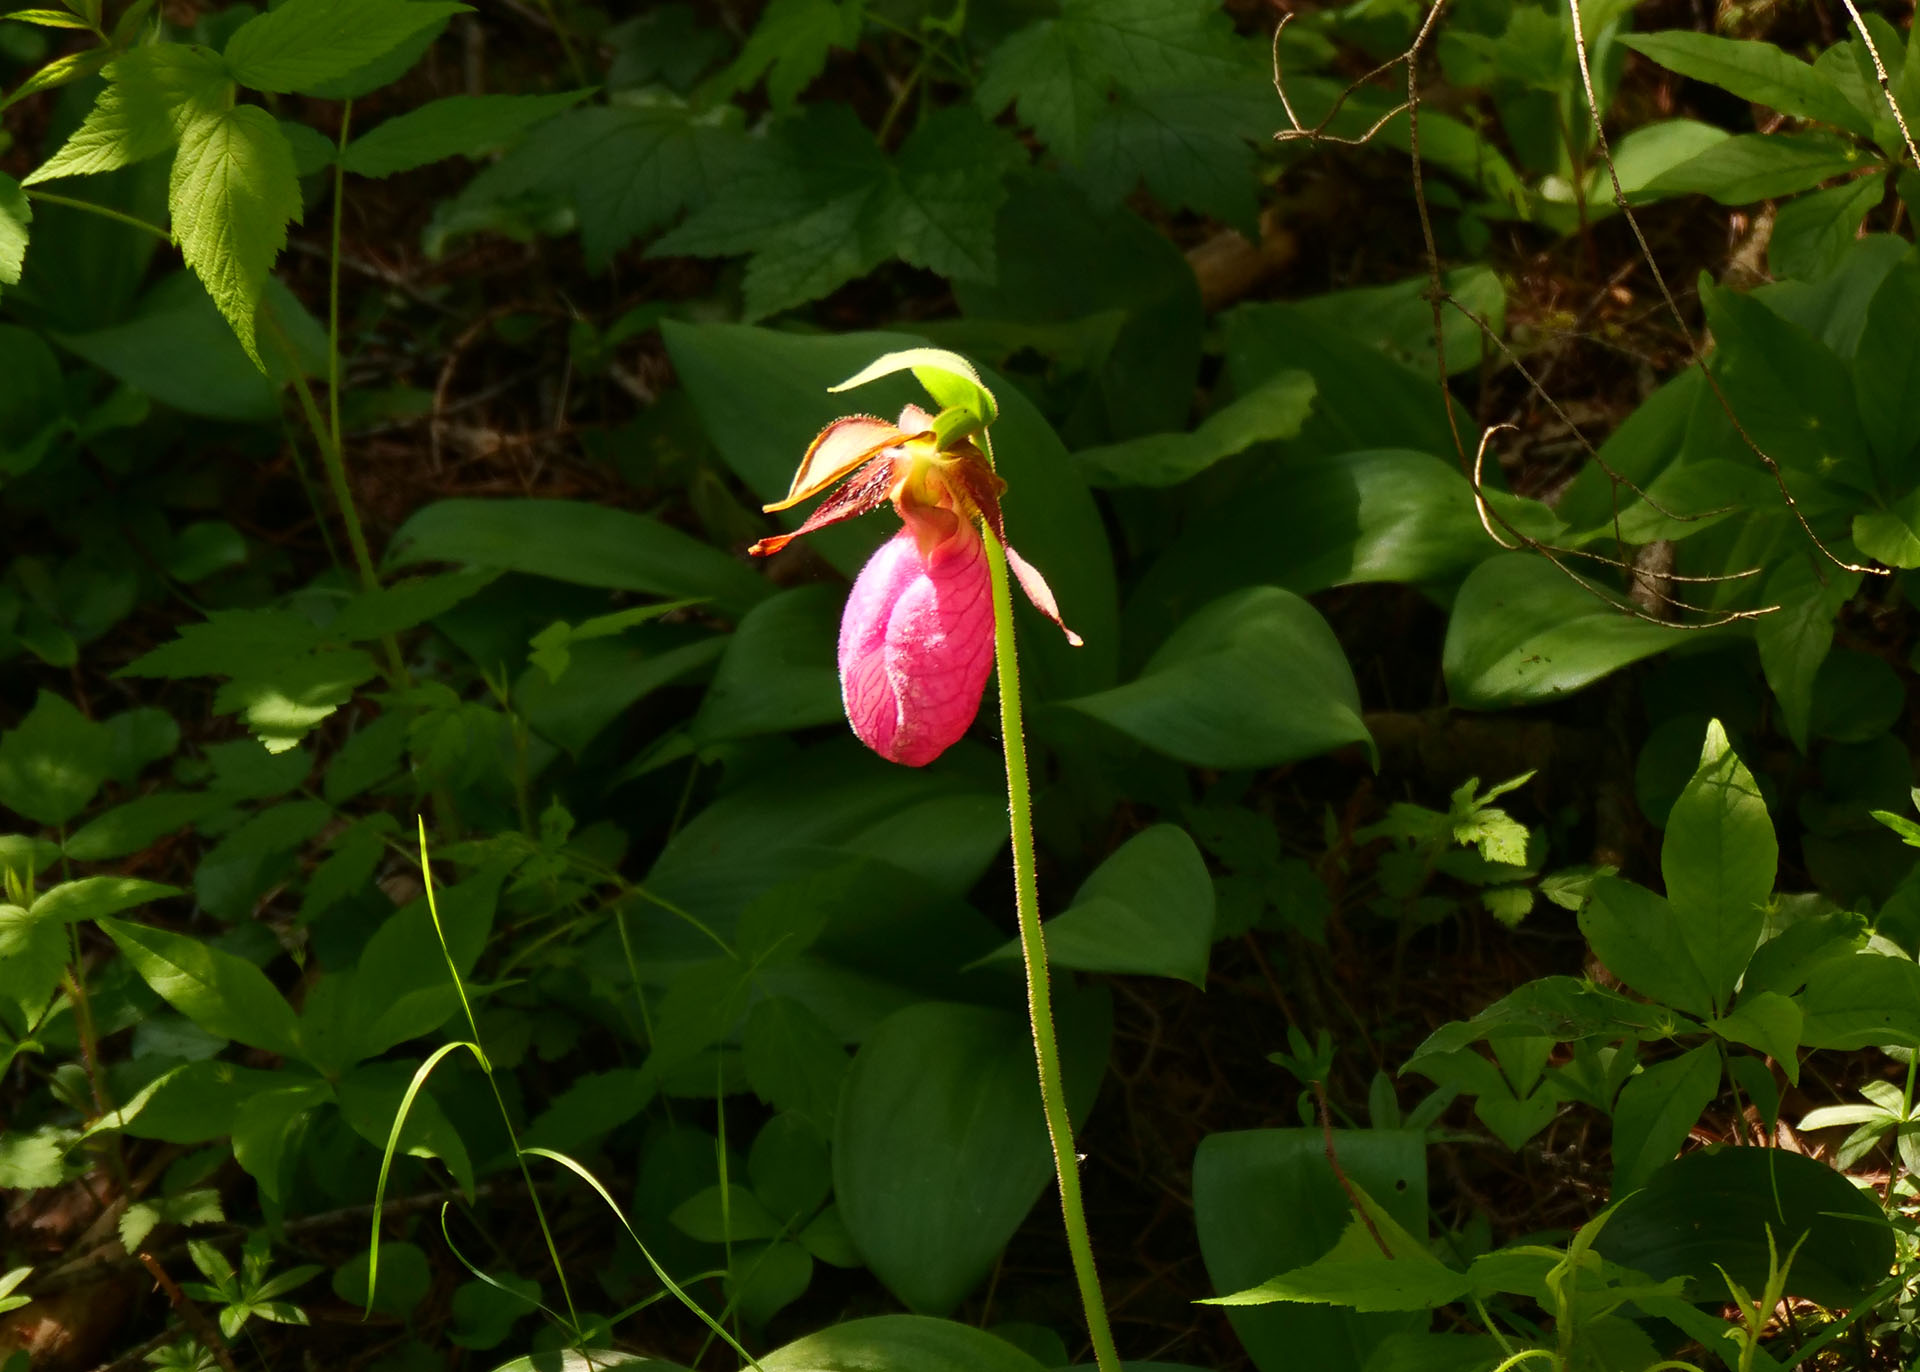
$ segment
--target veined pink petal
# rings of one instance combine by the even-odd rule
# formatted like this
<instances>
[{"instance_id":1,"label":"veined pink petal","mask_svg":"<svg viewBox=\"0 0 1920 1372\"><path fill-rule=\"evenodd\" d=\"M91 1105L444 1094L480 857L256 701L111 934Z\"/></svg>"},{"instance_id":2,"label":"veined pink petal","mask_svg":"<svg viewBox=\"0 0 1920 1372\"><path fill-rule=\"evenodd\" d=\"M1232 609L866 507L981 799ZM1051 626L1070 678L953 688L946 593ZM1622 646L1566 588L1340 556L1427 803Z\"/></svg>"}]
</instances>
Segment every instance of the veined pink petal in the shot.
<instances>
[{"instance_id":1,"label":"veined pink petal","mask_svg":"<svg viewBox=\"0 0 1920 1372\"><path fill-rule=\"evenodd\" d=\"M852 587L843 614L839 647L839 668L847 716L856 735L882 756L907 766L925 766L962 737L976 716L993 660L993 616L989 574L980 534L970 521L957 521L949 534L923 553L912 527L905 527L873 555Z\"/></svg>"}]
</instances>

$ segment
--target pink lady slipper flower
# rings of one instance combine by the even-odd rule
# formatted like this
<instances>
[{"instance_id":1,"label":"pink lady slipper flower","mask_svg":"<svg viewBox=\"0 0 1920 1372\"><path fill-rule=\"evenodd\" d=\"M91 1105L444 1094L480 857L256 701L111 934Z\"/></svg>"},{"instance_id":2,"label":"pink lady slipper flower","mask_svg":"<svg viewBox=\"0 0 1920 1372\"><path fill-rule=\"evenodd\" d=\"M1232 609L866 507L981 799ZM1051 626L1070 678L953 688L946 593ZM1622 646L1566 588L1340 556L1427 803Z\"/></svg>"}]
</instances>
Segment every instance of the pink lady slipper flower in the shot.
<instances>
[{"instance_id":1,"label":"pink lady slipper flower","mask_svg":"<svg viewBox=\"0 0 1920 1372\"><path fill-rule=\"evenodd\" d=\"M905 526L868 561L850 591L842 616L838 661L845 710L856 736L882 756L907 766L925 766L962 737L976 716L994 660L994 611L984 529L998 542L1029 600L1058 625L1061 621L1055 599L1043 576L1007 545L998 498L1005 487L979 448L965 438L939 448L930 415L910 404L895 425L871 416L849 416L827 426L809 446L786 498L764 509L782 511L846 479L795 532L762 539L749 550L758 555L775 553L799 536L893 503ZM1071 643L1081 640L1061 624Z\"/></svg>"}]
</instances>

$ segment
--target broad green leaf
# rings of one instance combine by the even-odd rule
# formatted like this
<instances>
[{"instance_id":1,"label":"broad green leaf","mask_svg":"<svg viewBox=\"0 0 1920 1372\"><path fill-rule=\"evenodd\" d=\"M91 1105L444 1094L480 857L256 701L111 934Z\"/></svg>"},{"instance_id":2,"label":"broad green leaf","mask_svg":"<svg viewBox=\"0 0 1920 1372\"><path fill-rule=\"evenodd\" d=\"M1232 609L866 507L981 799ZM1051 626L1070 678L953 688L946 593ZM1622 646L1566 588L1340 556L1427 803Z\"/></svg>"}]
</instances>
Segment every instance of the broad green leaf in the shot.
<instances>
[{"instance_id":1,"label":"broad green leaf","mask_svg":"<svg viewBox=\"0 0 1920 1372\"><path fill-rule=\"evenodd\" d=\"M540 670L550 684L557 684L571 664L573 645L620 636L627 631L656 619L699 603L695 601L676 601L636 607L589 619L577 625L558 620L529 639L528 662Z\"/></svg>"},{"instance_id":2,"label":"broad green leaf","mask_svg":"<svg viewBox=\"0 0 1920 1372\"><path fill-rule=\"evenodd\" d=\"M1223 406L1191 433L1154 435L1075 453L1075 459L1091 485L1102 487L1162 487L1178 484L1261 442L1297 437L1312 404L1316 388L1312 377L1303 372L1287 371L1274 376L1249 393Z\"/></svg>"},{"instance_id":3,"label":"broad green leaf","mask_svg":"<svg viewBox=\"0 0 1920 1372\"><path fill-rule=\"evenodd\" d=\"M743 1186L732 1185L724 1189L716 1185L705 1189L680 1204L671 1214L670 1221L683 1232L700 1241L717 1244L771 1239L784 1232L784 1226L750 1190Z\"/></svg>"},{"instance_id":4,"label":"broad green leaf","mask_svg":"<svg viewBox=\"0 0 1920 1372\"><path fill-rule=\"evenodd\" d=\"M287 224L301 217L302 201L291 149L273 117L258 106L236 106L219 111L198 109L182 125L168 193L174 240L255 365L266 371L255 340L255 319L268 271L286 242ZM334 0L296 0L296 7L325 7ZM285 8L251 22L263 23L289 11Z\"/></svg>"},{"instance_id":5,"label":"broad green leaf","mask_svg":"<svg viewBox=\"0 0 1920 1372\"><path fill-rule=\"evenodd\" d=\"M1503 553L1490 558L1470 572L1455 599L1443 652L1443 668L1450 699L1464 709L1537 703L1579 689L1624 666L1663 651L1682 641L1696 641L1699 635L1638 619L1574 584L1542 556L1526 553Z\"/></svg>"},{"instance_id":6,"label":"broad green leaf","mask_svg":"<svg viewBox=\"0 0 1920 1372\"><path fill-rule=\"evenodd\" d=\"M573 107L589 95L588 91L572 91L549 95L495 95L443 97L383 122L349 144L341 163L348 171L364 176L385 177L456 156L474 158L508 144L533 127Z\"/></svg>"},{"instance_id":7,"label":"broad green leaf","mask_svg":"<svg viewBox=\"0 0 1920 1372\"><path fill-rule=\"evenodd\" d=\"M432 1268L425 1253L418 1245L404 1241L388 1241L380 1245L378 1275L369 1291L372 1264L369 1252L362 1251L334 1270L331 1281L333 1291L342 1300L359 1309L371 1309L389 1317L405 1318L425 1299L432 1285Z\"/></svg>"},{"instance_id":8,"label":"broad green leaf","mask_svg":"<svg viewBox=\"0 0 1920 1372\"><path fill-rule=\"evenodd\" d=\"M248 21L228 40L223 56L236 81L252 89L270 93L313 93L325 83L343 78L397 47L423 29L470 9L467 5L431 0L290 0Z\"/></svg>"},{"instance_id":9,"label":"broad green leaf","mask_svg":"<svg viewBox=\"0 0 1920 1372\"><path fill-rule=\"evenodd\" d=\"M1140 833L1116 850L1085 881L1067 909L1043 924L1049 964L1086 971L1167 976L1204 986L1213 931L1215 896L1213 881L1200 852L1186 831L1173 824L1158 824ZM1021 947L1014 939L995 956L1018 959Z\"/></svg>"},{"instance_id":10,"label":"broad green leaf","mask_svg":"<svg viewBox=\"0 0 1920 1372\"><path fill-rule=\"evenodd\" d=\"M1238 306L1225 314L1227 374L1236 394L1246 394L1286 370L1302 370L1314 377L1317 389L1313 411L1301 430L1299 449L1329 456L1354 450L1395 449L1452 456L1452 436L1436 391L1430 351L1423 360L1429 364L1417 372L1409 363L1419 356L1406 349L1406 362L1382 354L1404 351L1390 346L1394 331L1378 322L1378 305L1363 300L1352 320L1359 331L1348 332L1349 319L1334 310L1262 303ZM1430 331L1432 306L1423 303ZM1463 426L1472 423L1460 410Z\"/></svg>"},{"instance_id":11,"label":"broad green leaf","mask_svg":"<svg viewBox=\"0 0 1920 1372\"><path fill-rule=\"evenodd\" d=\"M1890 567L1908 569L1920 566L1920 488L1886 508L1862 512L1854 516L1851 531L1855 543L1863 553ZM1821 636L1830 644L1832 621L1828 615L1824 620L1825 633Z\"/></svg>"},{"instance_id":12,"label":"broad green leaf","mask_svg":"<svg viewBox=\"0 0 1920 1372\"><path fill-rule=\"evenodd\" d=\"M1273 587L1252 587L1221 598L1196 613L1169 636L1134 681L1069 703L1150 747L1192 765L1226 768L1273 767L1354 743L1374 747L1361 717L1358 690L1339 642L1316 610L1293 593Z\"/></svg>"},{"instance_id":13,"label":"broad green leaf","mask_svg":"<svg viewBox=\"0 0 1920 1372\"><path fill-rule=\"evenodd\" d=\"M1809 1048L1852 1049L1884 1044L1920 1045L1920 967L1906 958L1861 953L1825 960L1810 968L1799 1000L1803 1012L1802 1041Z\"/></svg>"},{"instance_id":14,"label":"broad green leaf","mask_svg":"<svg viewBox=\"0 0 1920 1372\"><path fill-rule=\"evenodd\" d=\"M531 668L513 684L513 699L518 710L540 735L582 757L606 728L620 718L638 701L666 685L699 676L715 662L731 640L730 634L684 640L627 636L578 642L567 648L570 665L562 681L554 683L540 667ZM652 750L635 760L635 768L652 760Z\"/></svg>"},{"instance_id":15,"label":"broad green leaf","mask_svg":"<svg viewBox=\"0 0 1920 1372\"><path fill-rule=\"evenodd\" d=\"M1874 1200L1826 1162L1783 1149L1716 1147L1697 1151L1663 1165L1615 1210L1594 1246L1603 1257L1659 1280L1685 1276L1693 1284L1689 1296L1717 1298L1726 1291L1721 1272L1756 1294L1767 1285L1770 1231L1779 1257L1800 1245L1785 1272L1785 1292L1830 1307L1852 1307L1884 1280L1893 1256L1894 1236Z\"/></svg>"},{"instance_id":16,"label":"broad green leaf","mask_svg":"<svg viewBox=\"0 0 1920 1372\"><path fill-rule=\"evenodd\" d=\"M1866 436L1856 404L1853 381L1844 362L1826 343L1753 296L1722 288L1702 279L1701 293L1716 344L1710 365L1729 403L1751 440L1787 470L1789 486L1803 486L1808 476L1844 483L1862 493L1876 493Z\"/></svg>"},{"instance_id":17,"label":"broad green leaf","mask_svg":"<svg viewBox=\"0 0 1920 1372\"><path fill-rule=\"evenodd\" d=\"M342 1115L359 1136L375 1148L384 1148L418 1063L386 1060L363 1065L345 1075L335 1087ZM412 1156L438 1158L465 1194L471 1199L474 1183L473 1165L458 1131L432 1096L422 1091L412 1098L397 1144L398 1151Z\"/></svg>"},{"instance_id":18,"label":"broad green leaf","mask_svg":"<svg viewBox=\"0 0 1920 1372\"><path fill-rule=\"evenodd\" d=\"M42 690L30 712L0 738L0 805L50 829L65 825L83 811L111 772L111 736L106 727L85 717L61 695Z\"/></svg>"},{"instance_id":19,"label":"broad green leaf","mask_svg":"<svg viewBox=\"0 0 1920 1372\"><path fill-rule=\"evenodd\" d=\"M753 571L717 548L645 516L580 501L523 499L495 500L458 498L432 503L412 515L394 536L386 557L390 568L433 562L454 562L544 576L574 584L676 597L708 598L728 611L739 612L765 598L768 587Z\"/></svg>"},{"instance_id":20,"label":"broad green leaf","mask_svg":"<svg viewBox=\"0 0 1920 1372\"><path fill-rule=\"evenodd\" d=\"M1625 984L1650 999L1694 1016L1709 1014L1712 997L1705 978L1694 961L1675 913L1666 899L1635 884L1611 877L1600 877L1592 884L1590 901L1579 911L1579 925L1596 958Z\"/></svg>"},{"instance_id":21,"label":"broad green leaf","mask_svg":"<svg viewBox=\"0 0 1920 1372\"><path fill-rule=\"evenodd\" d=\"M925 1001L888 1018L868 1036L853 1064L840 1105L833 1152L835 1195L845 1225L874 1274L909 1307L932 1313L952 1310L989 1274L1001 1249L1031 1210L1053 1172L1045 1125L1032 1077L1031 1045L1025 1024L1011 1014L970 1006ZM1104 1071L1111 1009L1103 994L1087 992L1055 1005L1069 1105L1084 1120Z\"/></svg>"},{"instance_id":22,"label":"broad green leaf","mask_svg":"<svg viewBox=\"0 0 1920 1372\"><path fill-rule=\"evenodd\" d=\"M1691 31L1670 31L1647 34L1623 34L1620 41L1670 70L1718 86L1741 97L1784 113L1826 122L1863 137L1872 136L1873 126L1810 64L1793 57L1768 42L1729 39Z\"/></svg>"},{"instance_id":23,"label":"broad green leaf","mask_svg":"<svg viewBox=\"0 0 1920 1372\"><path fill-rule=\"evenodd\" d=\"M1796 196L1778 208L1768 250L1768 266L1775 279L1815 280L1832 272L1859 236L1859 228L1867 216L1885 198L1886 186L1881 175L1866 175L1833 187Z\"/></svg>"},{"instance_id":24,"label":"broad green leaf","mask_svg":"<svg viewBox=\"0 0 1920 1372\"><path fill-rule=\"evenodd\" d=\"M1710 1027L1723 1038L1752 1048L1780 1064L1791 1084L1798 1084L1798 1052L1804 1016L1800 1006L1790 998L1775 991L1760 991L1750 994L1744 993L1732 1013L1711 1022Z\"/></svg>"},{"instance_id":25,"label":"broad green leaf","mask_svg":"<svg viewBox=\"0 0 1920 1372\"><path fill-rule=\"evenodd\" d=\"M1755 637L1764 673L1781 706L1782 719L1791 738L1803 751L1807 748L1817 678L1832 644L1835 618L1861 582L1860 574L1814 564L1815 553L1788 557L1769 574L1762 594L1763 602L1781 607L1755 622ZM1898 516L1888 510L1856 516L1855 528L1869 533L1862 550L1882 531L1880 520L1897 525ZM1899 552L1897 546L1879 548L1888 553Z\"/></svg>"},{"instance_id":26,"label":"broad green leaf","mask_svg":"<svg viewBox=\"0 0 1920 1372\"><path fill-rule=\"evenodd\" d=\"M1041 1365L1006 1341L971 1325L913 1315L885 1315L836 1323L760 1357L760 1366L767 1372L862 1372L883 1368L909 1372L1041 1372Z\"/></svg>"},{"instance_id":27,"label":"broad green leaf","mask_svg":"<svg viewBox=\"0 0 1920 1372\"><path fill-rule=\"evenodd\" d=\"M1701 1114L1718 1092L1722 1069L1715 1044L1705 1043L1679 1056L1645 1067L1622 1087L1614 1112L1613 1152L1614 1164L1612 1194L1622 1197L1641 1186L1676 1155Z\"/></svg>"},{"instance_id":28,"label":"broad green leaf","mask_svg":"<svg viewBox=\"0 0 1920 1372\"><path fill-rule=\"evenodd\" d=\"M257 901L272 884L290 873L293 853L329 823L332 817L329 807L316 800L292 800L260 810L223 835L218 843L206 852L194 874L195 893L203 909L222 919L236 921L247 918Z\"/></svg>"},{"instance_id":29,"label":"broad green leaf","mask_svg":"<svg viewBox=\"0 0 1920 1372\"><path fill-rule=\"evenodd\" d=\"M132 877L94 876L66 882L47 891L35 900L30 910L31 918L65 923L97 919L182 894L178 887Z\"/></svg>"},{"instance_id":30,"label":"broad green leaf","mask_svg":"<svg viewBox=\"0 0 1920 1372\"><path fill-rule=\"evenodd\" d=\"M47 1010L61 982L72 952L69 933L59 921L35 918L19 906L0 903L0 1028L16 1040L25 1038Z\"/></svg>"},{"instance_id":31,"label":"broad green leaf","mask_svg":"<svg viewBox=\"0 0 1920 1372\"><path fill-rule=\"evenodd\" d=\"M186 935L112 919L99 919L99 927L108 934L147 984L172 1006L209 1033L284 1056L297 1055L297 1022L293 1010L262 972L251 963Z\"/></svg>"},{"instance_id":32,"label":"broad green leaf","mask_svg":"<svg viewBox=\"0 0 1920 1372\"><path fill-rule=\"evenodd\" d=\"M1912 324L1920 315L1920 265L1909 254L1886 275L1867 310L1866 325L1851 369L1861 422L1896 490L1919 477L1910 460L1920 439L1920 341ZM1904 567L1920 565L1920 548L1906 552L1915 560L1889 563ZM1913 510L1913 497L1910 493L1901 504ZM1861 544L1863 550L1878 558L1882 554ZM1910 523L1906 538L1913 542Z\"/></svg>"},{"instance_id":33,"label":"broad green leaf","mask_svg":"<svg viewBox=\"0 0 1920 1372\"><path fill-rule=\"evenodd\" d=\"M659 229L688 207L703 205L735 184L745 142L727 105L702 113L665 103L628 107L596 106L569 112L546 121L500 161L479 174L450 208L454 217L506 199L536 193L562 197L574 204L589 267L601 271L635 238Z\"/></svg>"},{"instance_id":34,"label":"broad green leaf","mask_svg":"<svg viewBox=\"0 0 1920 1372\"><path fill-rule=\"evenodd\" d=\"M1064 0L1057 18L1040 19L997 45L974 95L981 111L993 116L1013 102L1020 120L1033 128L1063 162L1078 163L1087 155L1098 123L1107 115L1113 90L1149 91L1170 87L1216 87L1246 75L1249 66L1236 46L1228 18L1207 0Z\"/></svg>"},{"instance_id":35,"label":"broad green leaf","mask_svg":"<svg viewBox=\"0 0 1920 1372\"><path fill-rule=\"evenodd\" d=\"M1389 581L1436 584L1458 577L1487 557L1491 546L1475 512L1470 485L1453 464L1426 453L1392 449L1345 451L1285 461L1267 478L1238 489L1235 498L1193 518L1145 574L1127 607L1126 626L1130 642L1155 643L1202 604L1254 580L1306 595L1337 585ZM1498 507L1520 527L1545 534L1553 516L1532 501Z\"/></svg>"},{"instance_id":36,"label":"broad green leaf","mask_svg":"<svg viewBox=\"0 0 1920 1372\"><path fill-rule=\"evenodd\" d=\"M1778 864L1778 848L1771 819L1750 772L1733 752L1717 720L1709 726L1699 768L1674 805L1668 819L1661 860L1666 889L1686 943L1716 1006L1725 1005L1758 944Z\"/></svg>"},{"instance_id":37,"label":"broad green leaf","mask_svg":"<svg viewBox=\"0 0 1920 1372\"><path fill-rule=\"evenodd\" d=\"M230 101L233 83L221 58L203 47L179 43L157 43L134 48L108 64L102 71L108 82L82 124L50 158L26 178L27 185L64 177L96 174L136 163L170 150L187 124L218 111Z\"/></svg>"},{"instance_id":38,"label":"broad green leaf","mask_svg":"<svg viewBox=\"0 0 1920 1372\"><path fill-rule=\"evenodd\" d=\"M828 1142L830 1138L797 1115L781 1114L768 1121L756 1135L748 1160L748 1178L757 1197L782 1222L800 1222L814 1215L829 1198L832 1184Z\"/></svg>"},{"instance_id":39,"label":"broad green leaf","mask_svg":"<svg viewBox=\"0 0 1920 1372\"><path fill-rule=\"evenodd\" d=\"M1590 169L1585 188L1589 223L1617 212L1613 178L1618 177L1620 191L1631 200L1656 179L1731 137L1723 128L1689 119L1655 121L1630 131L1613 145L1612 176L1604 164ZM1559 176L1551 176L1542 184L1541 197L1548 202L1573 206L1576 202L1571 184Z\"/></svg>"},{"instance_id":40,"label":"broad green leaf","mask_svg":"<svg viewBox=\"0 0 1920 1372\"><path fill-rule=\"evenodd\" d=\"M994 228L999 254L993 283L955 281L953 291L965 317L950 327L994 330L1002 335L1038 329L1055 338L1070 332L1082 339L1088 373L1067 437L1081 445L1185 428L1189 422L1198 375L1204 319L1202 298L1193 268L1175 245L1137 215L1123 208L1102 214L1065 177L1016 177Z\"/></svg>"},{"instance_id":41,"label":"broad green leaf","mask_svg":"<svg viewBox=\"0 0 1920 1372\"><path fill-rule=\"evenodd\" d=\"M0 172L0 285L11 286L18 285L23 271L33 216L31 204L19 183Z\"/></svg>"},{"instance_id":42,"label":"broad green leaf","mask_svg":"<svg viewBox=\"0 0 1920 1372\"><path fill-rule=\"evenodd\" d=\"M1215 1292L1245 1291L1277 1274L1308 1265L1334 1247L1352 1217L1352 1204L1327 1161L1328 1137L1317 1128L1212 1133L1201 1141L1193 1166L1193 1207L1201 1254ZM1228 1319L1260 1372L1361 1372L1375 1347L1391 1335L1426 1328L1426 1315L1365 1314L1324 1306L1229 1307ZM1426 1230L1426 1136L1416 1130L1335 1130L1331 1141L1345 1175L1368 1195L1377 1197L1396 1223L1418 1236Z\"/></svg>"},{"instance_id":43,"label":"broad green leaf","mask_svg":"<svg viewBox=\"0 0 1920 1372\"><path fill-rule=\"evenodd\" d=\"M525 1355L501 1364L492 1372L687 1372L679 1365L609 1348L592 1348L585 1350L568 1348L561 1351Z\"/></svg>"},{"instance_id":44,"label":"broad green leaf","mask_svg":"<svg viewBox=\"0 0 1920 1372\"><path fill-rule=\"evenodd\" d=\"M640 1114L654 1098L654 1084L642 1069L616 1068L608 1071L581 1075L521 1131L522 1146L543 1147L564 1151L576 1151L596 1144L616 1128Z\"/></svg>"},{"instance_id":45,"label":"broad green leaf","mask_svg":"<svg viewBox=\"0 0 1920 1372\"><path fill-rule=\"evenodd\" d=\"M1821 132L1766 134L1738 134L1712 146L1649 181L1636 199L1653 200L1690 193L1704 194L1724 205L1739 206L1770 198L1780 198L1815 187L1823 181L1867 168L1873 161L1849 140Z\"/></svg>"},{"instance_id":46,"label":"broad green leaf","mask_svg":"<svg viewBox=\"0 0 1920 1372\"><path fill-rule=\"evenodd\" d=\"M276 423L281 413L280 385L296 374L325 374L326 333L285 286L269 276L264 293L266 305L293 345L291 356L270 331L264 355L269 373L263 376L198 279L183 269L161 279L144 296L130 318L86 333L55 333L55 342L139 392L185 413L247 423Z\"/></svg>"},{"instance_id":47,"label":"broad green leaf","mask_svg":"<svg viewBox=\"0 0 1920 1372\"><path fill-rule=\"evenodd\" d=\"M844 716L833 647L843 596L837 589L815 585L780 592L750 610L727 640L711 685L690 725L693 736L702 741L750 737L833 722Z\"/></svg>"},{"instance_id":48,"label":"broad green leaf","mask_svg":"<svg viewBox=\"0 0 1920 1372\"><path fill-rule=\"evenodd\" d=\"M831 1029L806 1005L788 996L767 996L756 1002L747 1015L742 1037L744 1068L753 1091L777 1109L807 1117L824 1133L831 1134L850 1059Z\"/></svg>"},{"instance_id":49,"label":"broad green leaf","mask_svg":"<svg viewBox=\"0 0 1920 1372\"><path fill-rule=\"evenodd\" d=\"M459 1002L446 965L449 953L461 977L470 976L492 927L502 876L499 867L490 867L456 885L435 892L447 950L444 954L424 896L391 914L364 946L354 973L352 1059L372 1058L400 1043L430 1033L457 1011Z\"/></svg>"}]
</instances>

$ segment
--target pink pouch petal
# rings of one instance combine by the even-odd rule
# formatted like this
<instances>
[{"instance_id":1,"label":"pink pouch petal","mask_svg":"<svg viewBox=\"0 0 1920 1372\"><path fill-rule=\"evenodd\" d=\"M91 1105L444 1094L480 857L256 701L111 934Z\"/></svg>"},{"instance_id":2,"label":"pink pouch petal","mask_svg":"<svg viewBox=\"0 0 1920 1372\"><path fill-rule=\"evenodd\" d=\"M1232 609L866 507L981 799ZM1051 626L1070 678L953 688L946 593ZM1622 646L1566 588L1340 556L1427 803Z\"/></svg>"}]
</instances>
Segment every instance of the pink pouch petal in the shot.
<instances>
[{"instance_id":1,"label":"pink pouch petal","mask_svg":"<svg viewBox=\"0 0 1920 1372\"><path fill-rule=\"evenodd\" d=\"M855 582L843 611L838 664L848 718L856 735L882 756L907 766L925 766L963 736L977 714L993 659L993 622L990 584L983 543L971 523L963 523L923 554L911 528L904 528L872 557Z\"/></svg>"}]
</instances>

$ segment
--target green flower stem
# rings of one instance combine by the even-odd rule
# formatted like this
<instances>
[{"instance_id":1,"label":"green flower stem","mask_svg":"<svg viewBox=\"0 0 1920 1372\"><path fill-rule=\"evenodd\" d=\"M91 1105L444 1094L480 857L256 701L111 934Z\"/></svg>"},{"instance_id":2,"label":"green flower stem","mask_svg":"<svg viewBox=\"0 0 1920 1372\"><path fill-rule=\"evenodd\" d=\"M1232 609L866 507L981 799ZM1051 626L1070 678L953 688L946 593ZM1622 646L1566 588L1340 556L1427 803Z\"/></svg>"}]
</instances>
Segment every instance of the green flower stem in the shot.
<instances>
[{"instance_id":1,"label":"green flower stem","mask_svg":"<svg viewBox=\"0 0 1920 1372\"><path fill-rule=\"evenodd\" d=\"M993 598L996 661L1009 800L1018 920L1027 978L1029 1012L1044 1112L1051 1141L1067 1238L1099 1372L1122 1372L1100 1288L1082 1200L1071 1123L1065 1099L1051 1000L1046 951L1039 917L1029 786L1015 636L1006 555L996 539L983 531Z\"/></svg>"}]
</instances>

